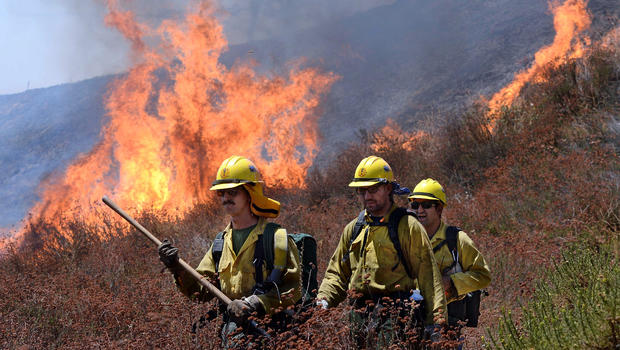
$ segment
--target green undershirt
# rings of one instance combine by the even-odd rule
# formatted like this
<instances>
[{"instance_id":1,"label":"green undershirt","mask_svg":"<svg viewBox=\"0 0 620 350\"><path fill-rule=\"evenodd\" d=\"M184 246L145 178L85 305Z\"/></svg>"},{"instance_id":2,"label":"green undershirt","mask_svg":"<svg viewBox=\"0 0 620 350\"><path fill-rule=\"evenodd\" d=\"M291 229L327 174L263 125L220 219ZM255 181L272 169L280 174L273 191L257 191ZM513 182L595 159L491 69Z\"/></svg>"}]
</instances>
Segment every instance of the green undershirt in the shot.
<instances>
[{"instance_id":1,"label":"green undershirt","mask_svg":"<svg viewBox=\"0 0 620 350\"><path fill-rule=\"evenodd\" d=\"M258 224L256 224L249 227L242 229L232 229L232 235L233 249L236 255L237 254L238 254L241 248L251 232L257 225Z\"/></svg>"}]
</instances>

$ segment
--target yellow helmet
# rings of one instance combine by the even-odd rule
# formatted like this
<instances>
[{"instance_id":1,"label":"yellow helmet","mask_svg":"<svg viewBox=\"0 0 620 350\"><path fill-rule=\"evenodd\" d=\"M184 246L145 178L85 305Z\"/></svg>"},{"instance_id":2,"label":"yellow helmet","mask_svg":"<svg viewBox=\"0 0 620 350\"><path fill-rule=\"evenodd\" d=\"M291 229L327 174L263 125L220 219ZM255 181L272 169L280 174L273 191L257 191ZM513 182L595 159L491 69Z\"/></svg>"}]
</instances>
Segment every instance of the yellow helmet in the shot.
<instances>
[{"instance_id":1,"label":"yellow helmet","mask_svg":"<svg viewBox=\"0 0 620 350\"><path fill-rule=\"evenodd\" d=\"M349 185L349 187L366 187L381 183L390 183L394 181L394 176L391 168L385 160L376 156L369 156L361 161L356 169L353 181Z\"/></svg>"},{"instance_id":2,"label":"yellow helmet","mask_svg":"<svg viewBox=\"0 0 620 350\"><path fill-rule=\"evenodd\" d=\"M444 190L440 183L433 179L428 178L419 182L414 189L412 195L408 197L410 201L417 198L421 199L436 200L440 201L445 205L447 205L446 199L446 195Z\"/></svg>"},{"instance_id":3,"label":"yellow helmet","mask_svg":"<svg viewBox=\"0 0 620 350\"><path fill-rule=\"evenodd\" d=\"M232 156L222 162L217 172L216 180L212 184L211 190L227 189L250 183L256 184L257 183L262 182L258 170L252 161L246 158L238 156Z\"/></svg>"},{"instance_id":4,"label":"yellow helmet","mask_svg":"<svg viewBox=\"0 0 620 350\"><path fill-rule=\"evenodd\" d=\"M274 218L278 216L280 211L280 203L264 195L261 177L256 167L253 162L246 158L238 156L232 156L222 162L218 170L216 179L212 184L211 190L218 190L227 189L243 185L248 192L251 200L250 209L255 215L260 216Z\"/></svg>"}]
</instances>

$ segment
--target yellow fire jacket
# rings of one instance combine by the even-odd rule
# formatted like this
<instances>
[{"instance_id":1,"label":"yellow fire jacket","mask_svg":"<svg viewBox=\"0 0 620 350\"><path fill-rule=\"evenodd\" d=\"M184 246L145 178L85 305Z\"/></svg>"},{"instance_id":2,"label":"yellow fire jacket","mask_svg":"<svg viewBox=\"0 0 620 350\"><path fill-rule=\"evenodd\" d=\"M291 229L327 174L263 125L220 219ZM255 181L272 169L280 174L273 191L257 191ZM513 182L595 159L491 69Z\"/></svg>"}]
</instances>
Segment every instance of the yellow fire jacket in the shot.
<instances>
[{"instance_id":1,"label":"yellow fire jacket","mask_svg":"<svg viewBox=\"0 0 620 350\"><path fill-rule=\"evenodd\" d=\"M223 249L219 264L219 282L221 291L232 300L250 296L255 285L255 268L253 264L255 249L263 249L262 245L256 248L258 236L263 234L267 220L261 217L256 226L251 232L239 251L238 255L234 253L232 241L232 229L230 223L225 229ZM272 314L278 306L285 308L296 303L301 297L301 272L299 260L299 253L293 240L286 236L288 240L288 251L285 270L283 269L279 284L267 293L258 296L266 314ZM176 279L179 289L186 295L191 297L199 293L198 297L202 300L208 300L213 297L205 290L189 275L181 274ZM202 260L196 270L201 274L212 280L216 280L215 267L211 247ZM267 280L269 273L263 263L263 280ZM281 228L276 231L276 235L281 233L285 229Z\"/></svg>"},{"instance_id":2,"label":"yellow fire jacket","mask_svg":"<svg viewBox=\"0 0 620 350\"><path fill-rule=\"evenodd\" d=\"M445 317L446 308L446 301L442 287L440 274L435 261L427 234L422 225L414 218L408 215L399 222L398 234L406 264L413 275L413 279L408 276L389 237L387 226L375 226L365 225L351 245L349 258L343 262L343 258L349 251L350 240L357 219L350 222L345 228L335 251L329 263L318 293L317 299L325 299L329 306L335 306L345 299L348 290L354 289L370 298L374 296L388 295L395 292L409 292L416 287L414 280L418 279L421 292L426 302L427 318L427 323L432 323L435 316ZM393 206L383 219L388 220L390 213L397 207ZM370 217L366 213L366 221L371 222ZM367 244L362 246L365 239Z\"/></svg>"},{"instance_id":3,"label":"yellow fire jacket","mask_svg":"<svg viewBox=\"0 0 620 350\"><path fill-rule=\"evenodd\" d=\"M481 289L489 285L491 278L490 270L484 258L477 249L469 236L461 230L458 235L457 243L458 260L462 271L457 271L457 269L448 269L453 264L454 259L446 243L435 253L435 259L438 264L440 272L444 275L449 275L457 291L458 295L449 299L448 303L464 298L467 293ZM434 248L446 239L446 231L447 225L442 221L435 235L431 239L431 243Z\"/></svg>"}]
</instances>

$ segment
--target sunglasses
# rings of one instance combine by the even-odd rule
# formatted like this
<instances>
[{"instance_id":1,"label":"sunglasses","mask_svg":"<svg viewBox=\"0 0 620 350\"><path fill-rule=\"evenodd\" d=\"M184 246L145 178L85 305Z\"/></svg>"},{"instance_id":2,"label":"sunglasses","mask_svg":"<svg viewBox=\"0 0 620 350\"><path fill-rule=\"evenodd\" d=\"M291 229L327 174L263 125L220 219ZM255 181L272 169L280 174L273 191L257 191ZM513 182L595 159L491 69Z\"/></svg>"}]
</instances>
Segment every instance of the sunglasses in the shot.
<instances>
[{"instance_id":1,"label":"sunglasses","mask_svg":"<svg viewBox=\"0 0 620 350\"><path fill-rule=\"evenodd\" d=\"M367 192L370 194L374 194L378 192L382 185L373 185L375 186L365 187L358 187L356 190L359 195L365 195L366 191Z\"/></svg>"},{"instance_id":2,"label":"sunglasses","mask_svg":"<svg viewBox=\"0 0 620 350\"><path fill-rule=\"evenodd\" d=\"M429 209L432 207L437 205L438 203L435 201L427 201L423 202L411 202L411 208L415 210L417 210L420 206L425 209Z\"/></svg>"},{"instance_id":3,"label":"sunglasses","mask_svg":"<svg viewBox=\"0 0 620 350\"><path fill-rule=\"evenodd\" d=\"M231 197L236 197L239 192L239 188L231 188L229 189L217 190L216 193L218 197L222 197L226 194L227 194Z\"/></svg>"}]
</instances>

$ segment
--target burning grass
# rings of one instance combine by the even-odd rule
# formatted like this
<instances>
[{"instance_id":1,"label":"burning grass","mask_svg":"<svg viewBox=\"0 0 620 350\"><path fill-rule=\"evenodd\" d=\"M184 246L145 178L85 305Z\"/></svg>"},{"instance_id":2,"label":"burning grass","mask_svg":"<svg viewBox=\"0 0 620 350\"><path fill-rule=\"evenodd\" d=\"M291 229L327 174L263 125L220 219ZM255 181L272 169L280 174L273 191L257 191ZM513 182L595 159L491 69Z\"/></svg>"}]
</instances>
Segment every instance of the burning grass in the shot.
<instances>
[{"instance_id":1,"label":"burning grass","mask_svg":"<svg viewBox=\"0 0 620 350\"><path fill-rule=\"evenodd\" d=\"M422 133L401 132L394 124L376 133L361 133L361 140L342 152L329 167L309 173L306 190L272 189L272 195L284 202L283 212L278 221L291 231L312 233L317 240L320 279L344 225L356 216L359 207L346 185L359 160L371 153L384 157L393 167L400 183L412 186L425 177L437 178L446 187L449 200L447 222L461 226L470 234L490 264L493 276L489 297L483 300L479 329L466 329L468 347L478 347L485 328L493 335L507 323L500 310L512 310L512 331L522 331L520 304L531 297L544 298L536 284L541 272L563 257L561 252L585 246L595 248L612 243L611 264L618 262L617 241L620 224L618 136L613 127L619 112L620 70L617 44L592 48L583 58L544 68L544 80L526 84L512 106L501 109L493 132L489 132L486 106L477 104L459 118L439 123ZM193 303L177 292L168 273L163 270L154 246L103 211L94 214L101 226L78 218L62 220L62 230L44 220L29 222L23 246L10 245L0 264L0 342L4 349L26 345L37 348L219 348L218 320L207 321L192 334L192 325L215 306L211 303ZM180 249L182 258L196 266L225 221L207 198L180 217L165 211L144 211L136 218L158 237L170 237ZM350 338L348 317L352 307L345 305L331 310L297 315L306 322L276 336L274 347L355 348L355 339ZM589 264L594 275L601 263Z\"/></svg>"}]
</instances>

